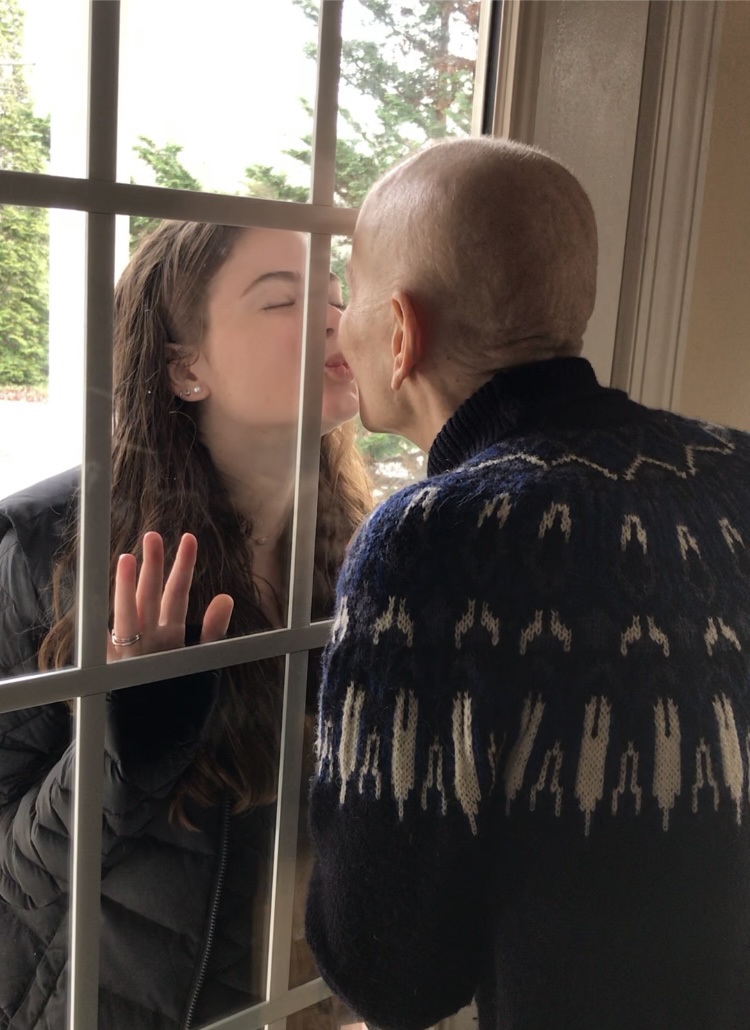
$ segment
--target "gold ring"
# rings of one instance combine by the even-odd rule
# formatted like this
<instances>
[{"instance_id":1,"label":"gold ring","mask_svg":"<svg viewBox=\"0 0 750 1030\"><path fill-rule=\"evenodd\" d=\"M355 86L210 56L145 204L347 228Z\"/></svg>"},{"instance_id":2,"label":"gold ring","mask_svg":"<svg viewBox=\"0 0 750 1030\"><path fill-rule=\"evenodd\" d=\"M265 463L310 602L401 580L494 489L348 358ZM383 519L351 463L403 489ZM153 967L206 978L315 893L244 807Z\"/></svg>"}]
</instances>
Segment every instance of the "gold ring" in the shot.
<instances>
[{"instance_id":1,"label":"gold ring","mask_svg":"<svg viewBox=\"0 0 750 1030\"><path fill-rule=\"evenodd\" d=\"M113 630L111 637L113 645L123 647L130 646L138 642L141 638L141 633L136 633L135 635L128 637L118 637Z\"/></svg>"}]
</instances>

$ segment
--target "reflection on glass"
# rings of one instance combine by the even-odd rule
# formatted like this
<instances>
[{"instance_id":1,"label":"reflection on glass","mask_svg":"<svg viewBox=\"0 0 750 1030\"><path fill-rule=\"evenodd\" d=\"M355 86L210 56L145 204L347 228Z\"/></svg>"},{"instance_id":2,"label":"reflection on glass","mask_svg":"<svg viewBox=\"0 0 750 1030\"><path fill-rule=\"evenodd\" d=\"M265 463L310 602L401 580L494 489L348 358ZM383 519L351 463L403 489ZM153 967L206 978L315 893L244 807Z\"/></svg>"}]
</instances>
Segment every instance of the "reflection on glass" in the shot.
<instances>
[{"instance_id":1,"label":"reflection on glass","mask_svg":"<svg viewBox=\"0 0 750 1030\"><path fill-rule=\"evenodd\" d=\"M123 0L120 49L119 146L119 179L147 185L302 201L308 201L310 170L288 153L312 132L312 107L315 91L315 42L317 35L317 11L308 20L295 0L276 0L272 3L249 3L245 0L214 0L208 19L204 0ZM313 58L307 59L304 49L312 44Z\"/></svg>"}]
</instances>

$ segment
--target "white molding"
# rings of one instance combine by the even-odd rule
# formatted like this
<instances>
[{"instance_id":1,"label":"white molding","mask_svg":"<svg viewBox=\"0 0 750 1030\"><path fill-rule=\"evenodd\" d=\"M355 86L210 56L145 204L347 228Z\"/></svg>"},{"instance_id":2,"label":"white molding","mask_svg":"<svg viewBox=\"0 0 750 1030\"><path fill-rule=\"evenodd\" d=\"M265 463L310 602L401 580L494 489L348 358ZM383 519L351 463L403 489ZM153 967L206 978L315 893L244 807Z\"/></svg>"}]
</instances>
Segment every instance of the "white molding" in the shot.
<instances>
[{"instance_id":1,"label":"white molding","mask_svg":"<svg viewBox=\"0 0 750 1030\"><path fill-rule=\"evenodd\" d=\"M492 116L493 135L501 137L509 137L511 133L511 121L513 101L515 92L515 77L520 55L518 51L518 35L520 22L521 0L503 0L501 7L494 101Z\"/></svg>"},{"instance_id":2,"label":"white molding","mask_svg":"<svg viewBox=\"0 0 750 1030\"><path fill-rule=\"evenodd\" d=\"M502 5L497 74L492 122L494 136L505 137L529 143L533 142L540 69L547 4L541 0L503 0Z\"/></svg>"},{"instance_id":3,"label":"white molding","mask_svg":"<svg viewBox=\"0 0 750 1030\"><path fill-rule=\"evenodd\" d=\"M651 0L625 257L613 362L612 385L628 390L632 398L653 407L672 408L677 398L683 360L700 221L724 0Z\"/></svg>"},{"instance_id":4,"label":"white molding","mask_svg":"<svg viewBox=\"0 0 750 1030\"><path fill-rule=\"evenodd\" d=\"M480 0L480 12L478 29L477 54L475 69L471 124L471 136L478 136L482 134L485 122L485 110L489 99L496 95L496 86L491 87L489 77L491 73L490 49L492 45L493 20L498 0Z\"/></svg>"},{"instance_id":5,"label":"white molding","mask_svg":"<svg viewBox=\"0 0 750 1030\"><path fill-rule=\"evenodd\" d=\"M611 376L632 185L632 175L642 91L642 76L649 17L649 4L637 2L608 3L596 0L521 0L510 120L512 137L536 144L562 162L579 179L591 199L599 226L598 299L584 338L584 355L591 361L601 381L609 384Z\"/></svg>"}]
</instances>

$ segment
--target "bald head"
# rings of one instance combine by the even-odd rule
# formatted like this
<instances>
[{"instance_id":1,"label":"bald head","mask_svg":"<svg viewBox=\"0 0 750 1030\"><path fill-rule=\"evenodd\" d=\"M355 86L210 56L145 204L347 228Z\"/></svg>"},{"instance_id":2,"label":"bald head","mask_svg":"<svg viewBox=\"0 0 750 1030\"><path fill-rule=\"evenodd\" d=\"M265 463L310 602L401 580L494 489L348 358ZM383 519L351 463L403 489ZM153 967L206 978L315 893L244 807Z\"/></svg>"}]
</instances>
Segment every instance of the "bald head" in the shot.
<instances>
[{"instance_id":1,"label":"bald head","mask_svg":"<svg viewBox=\"0 0 750 1030\"><path fill-rule=\"evenodd\" d=\"M413 295L428 313L435 344L450 349L454 357L476 370L489 371L520 360L578 353L595 301L597 246L595 218L588 196L573 175L550 157L533 148L508 141L485 138L443 142L429 147L397 166L375 185L365 200L357 226L356 244L367 274L380 279L384 292L399 288Z\"/></svg>"}]
</instances>

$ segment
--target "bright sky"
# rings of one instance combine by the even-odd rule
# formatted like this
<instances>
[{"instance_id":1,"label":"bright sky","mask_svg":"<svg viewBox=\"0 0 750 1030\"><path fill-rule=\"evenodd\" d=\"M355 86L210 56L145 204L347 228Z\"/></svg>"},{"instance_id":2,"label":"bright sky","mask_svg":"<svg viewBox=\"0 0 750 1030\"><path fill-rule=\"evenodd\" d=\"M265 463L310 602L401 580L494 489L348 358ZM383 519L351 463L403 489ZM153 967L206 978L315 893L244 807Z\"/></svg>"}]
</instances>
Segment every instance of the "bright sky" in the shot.
<instances>
[{"instance_id":1,"label":"bright sky","mask_svg":"<svg viewBox=\"0 0 750 1030\"><path fill-rule=\"evenodd\" d=\"M301 138L312 131L312 122L299 100L304 97L312 106L315 89L315 62L304 55L305 45L317 41L317 29L291 0L121 0L119 139L119 179L150 183L150 172L131 150L141 134L161 146L171 142L183 147L182 164L209 190L233 193L243 190L244 170L249 164L262 163L286 172L294 184L308 185L309 173L305 167L282 152L299 146ZM25 11L25 60L29 62L27 77L38 114L52 114L52 172L64 175L84 175L88 0L19 0ZM345 0L343 20L343 39L365 39L383 45L386 34L357 0ZM340 100L364 126L371 121L372 101L342 87ZM457 19L453 43L457 53L474 57L477 43Z\"/></svg>"},{"instance_id":2,"label":"bright sky","mask_svg":"<svg viewBox=\"0 0 750 1030\"><path fill-rule=\"evenodd\" d=\"M283 150L297 145L313 127L298 98L314 102L315 62L303 56L305 43L316 41L317 29L290 0L122 0L120 64L120 177L148 183L148 172L131 152L139 134L150 137L159 146L172 142L183 146L183 165L210 190L240 191L248 163L264 163L289 172L291 180L306 186L309 175L299 163L283 155ZM85 0L22 0L26 13L25 47L29 81L38 113L53 113L53 143L61 87L70 93L73 78L83 106L85 94ZM375 38L368 17L354 0L345 4L345 34ZM56 169L60 174L78 174L58 162Z\"/></svg>"}]
</instances>

